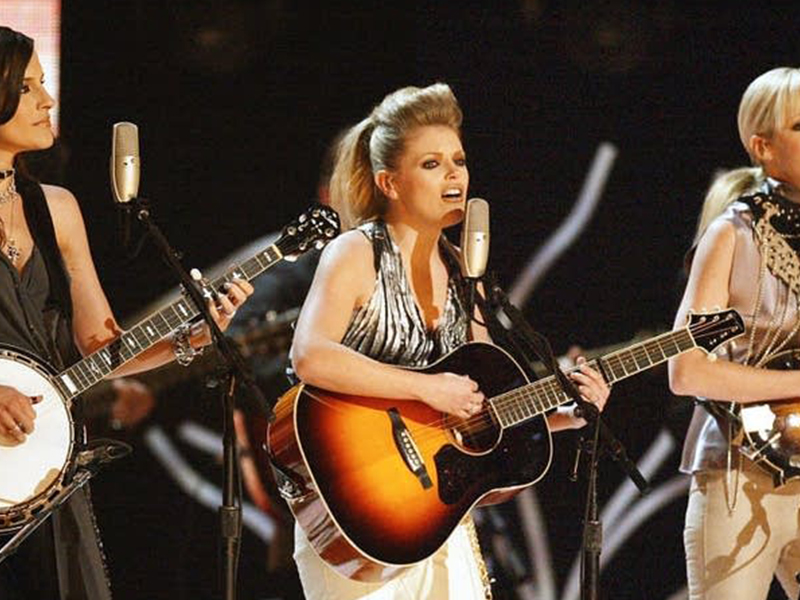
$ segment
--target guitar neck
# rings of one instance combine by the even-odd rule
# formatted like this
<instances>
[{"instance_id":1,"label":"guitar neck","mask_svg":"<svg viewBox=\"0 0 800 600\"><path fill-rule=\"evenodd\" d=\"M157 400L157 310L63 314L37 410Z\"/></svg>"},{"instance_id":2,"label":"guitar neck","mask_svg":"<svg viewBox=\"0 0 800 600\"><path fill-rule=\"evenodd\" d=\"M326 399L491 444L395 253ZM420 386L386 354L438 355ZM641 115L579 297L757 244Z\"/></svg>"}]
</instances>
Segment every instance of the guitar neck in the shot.
<instances>
[{"instance_id":1,"label":"guitar neck","mask_svg":"<svg viewBox=\"0 0 800 600\"><path fill-rule=\"evenodd\" d=\"M227 334L245 359L259 356L265 358L274 358L287 355L291 344L293 330L291 326L296 319L299 312L299 308L293 308L269 318L262 323L248 327L246 331L232 335L229 329ZM159 368L137 374L136 379L145 384L150 391L157 397L167 390L193 379L197 380L210 373L218 366L218 356L213 352L207 351L186 366L180 366L173 362ZM110 380L104 380L84 393L83 415L87 420L102 419L108 421L111 408L117 397Z\"/></svg>"},{"instance_id":2,"label":"guitar neck","mask_svg":"<svg viewBox=\"0 0 800 600\"><path fill-rule=\"evenodd\" d=\"M611 384L663 363L672 357L697 347L688 326L680 329L662 334L651 339L593 360L587 363L604 374L607 383ZM552 375L504 393L489 400L501 426L510 427L537 416L572 400L562 389L556 377Z\"/></svg>"},{"instance_id":3,"label":"guitar neck","mask_svg":"<svg viewBox=\"0 0 800 600\"><path fill-rule=\"evenodd\" d=\"M110 344L91 354L62 372L55 379L65 396L70 399L79 395L103 379L112 372L135 358L168 336L179 327L192 321L199 315L199 311L189 299L183 296L124 332ZM209 284L212 289L219 290L227 283L235 278L250 281L281 260L283 255L275 244L273 244L242 263L233 267L223 275Z\"/></svg>"}]
</instances>

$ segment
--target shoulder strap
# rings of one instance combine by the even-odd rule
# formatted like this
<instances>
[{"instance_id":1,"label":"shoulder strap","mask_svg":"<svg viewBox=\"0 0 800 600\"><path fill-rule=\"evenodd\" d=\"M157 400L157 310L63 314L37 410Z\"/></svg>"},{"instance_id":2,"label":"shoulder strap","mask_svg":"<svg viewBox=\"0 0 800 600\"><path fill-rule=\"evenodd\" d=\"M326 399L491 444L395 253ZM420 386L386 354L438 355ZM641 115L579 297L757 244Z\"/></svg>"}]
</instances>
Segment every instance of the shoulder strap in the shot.
<instances>
[{"instance_id":1,"label":"shoulder strap","mask_svg":"<svg viewBox=\"0 0 800 600\"><path fill-rule=\"evenodd\" d=\"M18 190L24 199L23 205L27 221L34 241L45 262L49 278L50 290L49 302L57 305L64 316L71 320L72 307L70 291L69 279L58 244L52 219L43 190L38 183L30 179L18 176L16 183Z\"/></svg>"},{"instance_id":2,"label":"shoulder strap","mask_svg":"<svg viewBox=\"0 0 800 600\"><path fill-rule=\"evenodd\" d=\"M388 233L385 225L382 221L376 220L366 222L355 228L370 241L373 251L373 264L376 274L380 272L381 258L384 246L388 241Z\"/></svg>"}]
</instances>

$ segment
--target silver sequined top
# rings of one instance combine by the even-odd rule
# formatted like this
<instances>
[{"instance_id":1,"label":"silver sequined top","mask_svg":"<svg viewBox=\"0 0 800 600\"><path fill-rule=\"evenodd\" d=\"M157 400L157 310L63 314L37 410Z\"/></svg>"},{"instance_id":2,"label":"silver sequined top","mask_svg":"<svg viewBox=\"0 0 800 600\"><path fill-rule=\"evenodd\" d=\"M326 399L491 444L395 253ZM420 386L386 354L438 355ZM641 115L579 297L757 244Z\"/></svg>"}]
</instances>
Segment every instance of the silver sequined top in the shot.
<instances>
[{"instance_id":1,"label":"silver sequined top","mask_svg":"<svg viewBox=\"0 0 800 600\"><path fill-rule=\"evenodd\" d=\"M406 276L399 249L392 239L384 222L377 220L365 223L358 228L372 243L375 261L376 279L372 295L366 303L354 311L343 339L343 344L378 361L391 364L416 367L424 366L468 341L468 333L470 320L459 295L459 278L458 267L447 251L441 249L450 275L447 295L442 316L434 330L428 329L417 305ZM442 238L440 247L448 242Z\"/></svg>"}]
</instances>

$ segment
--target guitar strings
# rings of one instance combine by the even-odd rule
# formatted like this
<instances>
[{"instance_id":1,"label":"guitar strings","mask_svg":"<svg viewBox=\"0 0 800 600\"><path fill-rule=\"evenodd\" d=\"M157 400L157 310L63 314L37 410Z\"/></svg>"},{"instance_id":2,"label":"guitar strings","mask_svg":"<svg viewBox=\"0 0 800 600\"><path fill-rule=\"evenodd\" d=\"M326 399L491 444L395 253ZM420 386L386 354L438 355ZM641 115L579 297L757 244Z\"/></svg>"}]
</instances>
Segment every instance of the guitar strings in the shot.
<instances>
[{"instance_id":1,"label":"guitar strings","mask_svg":"<svg viewBox=\"0 0 800 600\"><path fill-rule=\"evenodd\" d=\"M551 375L547 377L501 393L486 399L484 406L479 412L465 419L442 413L435 419L426 423L419 423L424 429L413 427L414 440L420 443L440 437L440 430L455 429L459 431L465 430L470 433L480 433L495 426L503 429L540 415L547 411L571 400L561 389L555 377ZM637 363L648 361L648 368L669 360L659 344L671 336L678 350L676 355L697 347L696 343L682 350L681 342L698 341L705 337L719 334L719 323L710 320L693 326L669 332L628 349L612 353L606 362L616 359L623 374L611 383L629 374L622 362L621 354L629 355L636 370L641 370ZM522 417L507 425L503 425L501 416L515 411ZM336 406L336 402L328 402L316 395L308 394L316 400L325 403L333 410L341 410ZM657 347L663 358L653 362L648 351L648 345L654 354ZM588 364L596 364L596 359Z\"/></svg>"},{"instance_id":2,"label":"guitar strings","mask_svg":"<svg viewBox=\"0 0 800 600\"><path fill-rule=\"evenodd\" d=\"M483 408L476 414L464 419L445 414L424 426L448 429L473 429L479 424L478 433L486 429L487 420L492 424L505 428L500 421L500 415L515 410L524 417L512 425L537 416L550 409L568 402L570 398L562 391L553 375L545 378L502 393L486 399L489 409L494 409L495 418L490 410L487 418L487 409ZM628 374L618 354L629 354L635 365L645 360L649 363L648 368L668 360L664 353L660 343L671 336L680 353L698 346L694 343L683 351L680 345L681 341L698 341L705 337L719 333L719 323L710 320L693 326L666 333L628 349L613 353L607 361L617 359L623 372ZM653 362L648 351L648 345L653 351L656 346L663 357ZM537 402L543 394L556 396L556 402L551 404L549 398L545 401ZM524 414L532 403L534 407L533 413L528 415ZM420 435L423 440L428 435L438 436L437 432ZM535 388L541 388L542 393L537 394ZM688 336L688 340L681 339Z\"/></svg>"}]
</instances>

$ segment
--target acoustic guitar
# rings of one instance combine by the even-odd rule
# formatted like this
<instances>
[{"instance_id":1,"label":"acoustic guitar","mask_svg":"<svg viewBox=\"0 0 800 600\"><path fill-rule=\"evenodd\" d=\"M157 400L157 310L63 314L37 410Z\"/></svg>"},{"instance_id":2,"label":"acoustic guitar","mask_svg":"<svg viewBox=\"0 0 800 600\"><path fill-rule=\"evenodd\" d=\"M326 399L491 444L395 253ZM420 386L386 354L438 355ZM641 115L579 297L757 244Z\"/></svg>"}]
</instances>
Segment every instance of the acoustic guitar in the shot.
<instances>
[{"instance_id":1,"label":"acoustic guitar","mask_svg":"<svg viewBox=\"0 0 800 600\"><path fill-rule=\"evenodd\" d=\"M434 554L473 506L501 501L539 480L549 467L553 450L545 413L570 400L553 376L528 383L523 370L508 353L492 344L468 343L421 370L426 373L452 372L472 377L486 396L483 411L466 420L440 413L423 402L355 396L323 390L300 383L284 395L275 406L276 420L268 427L267 442L280 490L317 553L340 574L359 581L387 581L406 568ZM714 313L692 314L684 327L590 361L610 384L656 366L677 355L698 347L710 353L721 344L743 333L742 319L733 309Z\"/></svg>"}]
</instances>

